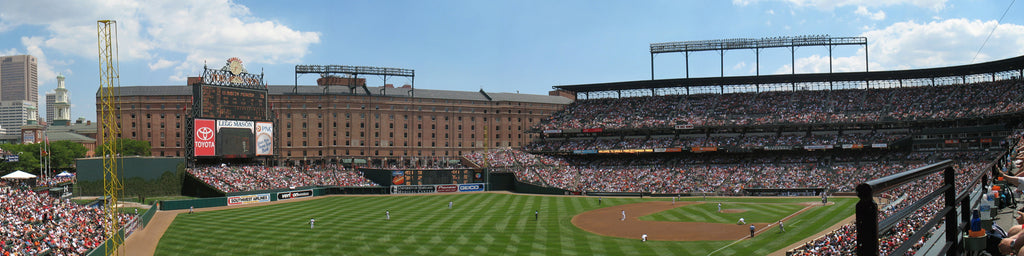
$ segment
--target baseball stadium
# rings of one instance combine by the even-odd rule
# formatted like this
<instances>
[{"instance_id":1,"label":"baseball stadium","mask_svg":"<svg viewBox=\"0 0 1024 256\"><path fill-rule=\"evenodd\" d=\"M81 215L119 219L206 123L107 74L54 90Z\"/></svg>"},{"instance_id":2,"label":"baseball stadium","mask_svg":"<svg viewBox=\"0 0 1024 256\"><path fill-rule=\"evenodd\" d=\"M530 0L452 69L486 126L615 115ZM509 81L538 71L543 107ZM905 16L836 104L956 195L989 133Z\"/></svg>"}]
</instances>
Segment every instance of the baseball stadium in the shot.
<instances>
[{"instance_id":1,"label":"baseball stadium","mask_svg":"<svg viewBox=\"0 0 1024 256\"><path fill-rule=\"evenodd\" d=\"M71 185L76 196L94 196L103 209L74 206L60 207L73 213L48 210L70 202L3 186L3 205L25 205L20 210L73 235L58 240L34 239L32 224L16 224L28 235L4 240L4 249L32 255L490 255L909 255L1016 254L1024 242L1016 243L1024 219L1014 215L1024 160L1024 56L975 64L911 70L759 75L655 79L654 55L775 48L862 46L867 67L867 37L794 36L753 39L721 39L650 44L652 79L553 86L549 95L437 90L415 86L412 69L338 65L296 65L294 85L266 85L262 74L248 73L238 58L230 58L223 67L208 67L185 85L122 86L118 102L108 103L102 90L96 93L100 129L120 128L120 138L150 141L155 157L110 157L79 159L76 179L37 183ZM410 82L404 86L388 85L387 78ZM385 83L372 87L368 82L379 76ZM107 105L122 112L111 116Z\"/></svg>"}]
</instances>

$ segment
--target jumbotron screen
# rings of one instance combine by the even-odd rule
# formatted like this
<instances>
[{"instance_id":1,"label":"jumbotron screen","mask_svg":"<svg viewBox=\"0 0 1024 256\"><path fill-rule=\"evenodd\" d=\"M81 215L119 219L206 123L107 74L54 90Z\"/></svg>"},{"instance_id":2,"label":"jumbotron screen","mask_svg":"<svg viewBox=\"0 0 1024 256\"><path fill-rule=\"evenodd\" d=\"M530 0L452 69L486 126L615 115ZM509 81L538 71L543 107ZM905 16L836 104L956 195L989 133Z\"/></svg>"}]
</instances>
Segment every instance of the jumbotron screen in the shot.
<instances>
[{"instance_id":1,"label":"jumbotron screen","mask_svg":"<svg viewBox=\"0 0 1024 256\"><path fill-rule=\"evenodd\" d=\"M211 85L198 85L198 97L200 105L200 117L204 118L223 119L246 120L267 120L267 90L262 90L223 86Z\"/></svg>"},{"instance_id":2,"label":"jumbotron screen","mask_svg":"<svg viewBox=\"0 0 1024 256\"><path fill-rule=\"evenodd\" d=\"M196 156L217 156L231 158L245 158L255 156L273 155L273 123L269 122L203 119L195 119L194 151Z\"/></svg>"}]
</instances>

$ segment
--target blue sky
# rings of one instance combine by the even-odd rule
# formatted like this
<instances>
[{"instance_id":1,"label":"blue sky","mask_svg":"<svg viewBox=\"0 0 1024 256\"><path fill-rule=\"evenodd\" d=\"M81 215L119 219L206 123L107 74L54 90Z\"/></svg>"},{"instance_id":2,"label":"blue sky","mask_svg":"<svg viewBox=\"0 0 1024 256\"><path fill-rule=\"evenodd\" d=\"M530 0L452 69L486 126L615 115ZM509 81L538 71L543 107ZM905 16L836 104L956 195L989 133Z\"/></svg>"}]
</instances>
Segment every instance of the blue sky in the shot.
<instances>
[{"instance_id":1,"label":"blue sky","mask_svg":"<svg viewBox=\"0 0 1024 256\"><path fill-rule=\"evenodd\" d=\"M72 116L96 120L94 96L99 84L96 39L96 19L118 20L121 86L184 85L187 77L200 75L204 64L219 69L229 57L241 57L250 73L262 71L270 85L293 85L295 64L325 64L406 68L416 70L416 88L545 94L556 85L610 82L651 79L649 43L698 40L810 35L867 36L871 70L893 70L969 64L1024 55L1024 4L1010 1L954 0L743 0L721 1L242 1L213 0L161 1L117 0L54 1L0 0L0 55L31 54L40 59L40 97L56 88L56 73L64 73L71 94ZM796 73L828 72L828 50L824 47L797 48ZM724 74L730 76L755 74L753 49L725 52ZM835 71L864 71L862 47L840 46L832 52ZM718 52L699 52L690 54L690 77L719 76ZM789 49L762 50L760 74L790 73ZM685 77L682 54L660 54L655 57L656 79ZM299 84L314 85L315 75L300 76ZM399 85L412 82L404 78L389 78L388 83ZM384 84L378 77L367 79L371 87Z\"/></svg>"}]
</instances>

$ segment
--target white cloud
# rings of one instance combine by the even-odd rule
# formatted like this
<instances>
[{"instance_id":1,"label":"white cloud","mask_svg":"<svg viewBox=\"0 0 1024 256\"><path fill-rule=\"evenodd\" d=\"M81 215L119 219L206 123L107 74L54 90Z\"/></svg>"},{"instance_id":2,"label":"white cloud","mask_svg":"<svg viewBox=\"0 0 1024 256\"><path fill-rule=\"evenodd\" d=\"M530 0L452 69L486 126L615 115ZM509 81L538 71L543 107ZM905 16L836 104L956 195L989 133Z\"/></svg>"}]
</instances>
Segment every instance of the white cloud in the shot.
<instances>
[{"instance_id":1,"label":"white cloud","mask_svg":"<svg viewBox=\"0 0 1024 256\"><path fill-rule=\"evenodd\" d=\"M0 51L0 56L7 56L16 55L20 55L20 54L18 50L14 48L10 48L10 49Z\"/></svg>"},{"instance_id":2,"label":"white cloud","mask_svg":"<svg viewBox=\"0 0 1024 256\"><path fill-rule=\"evenodd\" d=\"M871 71L913 69L962 65L981 62L997 60L1024 55L1024 48L1018 47L1024 44L1024 26L1013 24L999 24L995 21L987 21L960 19L950 19L919 24L912 21L896 23L884 28L865 32L860 35L868 38L870 65ZM828 72L828 58L814 55L797 59L797 73L818 72ZM854 56L833 58L834 71L864 71L863 49L859 49ZM978 49L995 26L995 32L979 54ZM790 64L776 70L776 73L790 73Z\"/></svg>"},{"instance_id":3,"label":"white cloud","mask_svg":"<svg viewBox=\"0 0 1024 256\"><path fill-rule=\"evenodd\" d=\"M56 81L56 76L57 74L54 70L54 68L47 59L47 57L42 48L40 47L43 43L43 39L40 37L21 37L22 44L26 47L27 54L34 56L37 61L37 74L40 88L43 84Z\"/></svg>"},{"instance_id":4,"label":"white cloud","mask_svg":"<svg viewBox=\"0 0 1024 256\"><path fill-rule=\"evenodd\" d=\"M884 12L885 11L879 10L878 12L872 13L865 7L863 6L858 6L854 13L858 15L859 15L867 17L872 20L884 20L886 16Z\"/></svg>"},{"instance_id":5,"label":"white cloud","mask_svg":"<svg viewBox=\"0 0 1024 256\"><path fill-rule=\"evenodd\" d=\"M173 66L177 64L177 62L164 59L160 58L157 62L148 64L148 66L150 70L154 70L161 69Z\"/></svg>"},{"instance_id":6,"label":"white cloud","mask_svg":"<svg viewBox=\"0 0 1024 256\"><path fill-rule=\"evenodd\" d=\"M259 63L272 64L297 62L308 53L310 45L320 43L320 33L299 31L274 21L270 21L254 16L247 7L225 0L204 1L200 0L142 2L138 0L126 0L108 1L98 0L65 2L56 0L34 1L0 1L0 28L24 25L44 26L50 35L39 45L46 49L88 58L96 58L96 17L116 20L120 60L125 61L140 60L151 63L156 56L182 56L178 58L162 59L150 64L151 70L178 65L174 71L191 71L203 66L201 60L209 58L220 60L238 56L248 63ZM184 77L183 73L171 77Z\"/></svg>"},{"instance_id":7,"label":"white cloud","mask_svg":"<svg viewBox=\"0 0 1024 256\"><path fill-rule=\"evenodd\" d=\"M946 4L947 0L887 0L883 1L873 0L733 0L733 5L740 6L745 6L762 1L775 1L786 2L798 7L805 7L816 8L826 10L832 10L839 7L852 6L862 6L871 7L890 6L908 4L937 11L946 8Z\"/></svg>"}]
</instances>

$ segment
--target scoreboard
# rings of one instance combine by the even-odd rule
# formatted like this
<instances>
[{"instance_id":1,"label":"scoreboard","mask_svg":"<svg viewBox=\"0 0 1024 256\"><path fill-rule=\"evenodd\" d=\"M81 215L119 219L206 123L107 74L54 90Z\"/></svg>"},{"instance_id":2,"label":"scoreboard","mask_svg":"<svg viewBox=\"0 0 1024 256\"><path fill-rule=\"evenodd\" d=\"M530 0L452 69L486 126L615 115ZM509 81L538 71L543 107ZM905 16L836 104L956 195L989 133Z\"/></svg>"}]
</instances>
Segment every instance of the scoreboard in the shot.
<instances>
[{"instance_id":1,"label":"scoreboard","mask_svg":"<svg viewBox=\"0 0 1024 256\"><path fill-rule=\"evenodd\" d=\"M200 104L200 116L219 119L250 120L267 120L267 91L236 87L230 87L210 85L198 85Z\"/></svg>"},{"instance_id":2,"label":"scoreboard","mask_svg":"<svg viewBox=\"0 0 1024 256\"><path fill-rule=\"evenodd\" d=\"M478 183L483 182L483 174L482 170L466 169L448 169L444 170L402 170L392 171L392 185L419 185L442 184L459 184Z\"/></svg>"}]
</instances>

